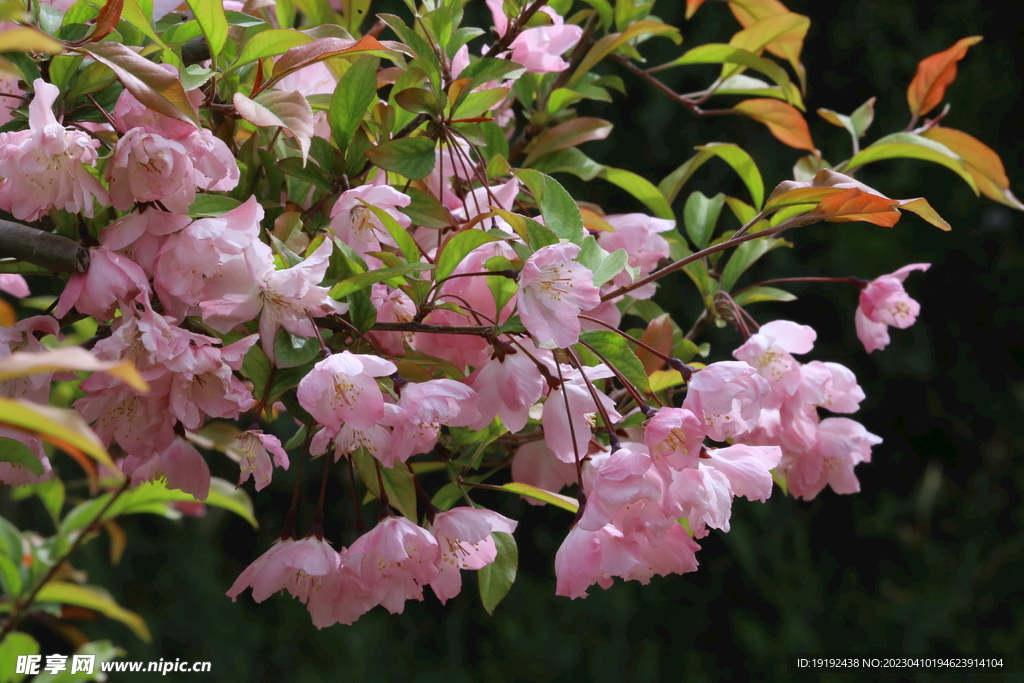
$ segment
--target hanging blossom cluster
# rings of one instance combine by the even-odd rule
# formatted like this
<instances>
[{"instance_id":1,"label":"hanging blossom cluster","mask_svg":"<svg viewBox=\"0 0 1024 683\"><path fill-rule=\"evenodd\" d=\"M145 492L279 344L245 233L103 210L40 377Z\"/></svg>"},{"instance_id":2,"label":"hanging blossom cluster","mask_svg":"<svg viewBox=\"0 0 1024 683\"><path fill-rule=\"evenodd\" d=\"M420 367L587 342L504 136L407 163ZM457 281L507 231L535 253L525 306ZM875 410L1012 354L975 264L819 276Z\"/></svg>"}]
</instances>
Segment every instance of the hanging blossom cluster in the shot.
<instances>
[{"instance_id":1,"label":"hanging blossom cluster","mask_svg":"<svg viewBox=\"0 0 1024 683\"><path fill-rule=\"evenodd\" d=\"M260 137L261 120L229 142L186 120L158 112L125 89L99 125L65 127L55 112L59 89L41 79L34 81L25 130L0 134L0 208L30 222L59 211L103 219L89 248L89 269L71 275L52 312L0 329L0 355L42 351L41 337L59 337L63 323L86 315L104 324L88 349L98 360L131 362L148 385L148 392L101 374L82 380L75 407L134 484L155 480L205 501L211 488L211 472L196 435L216 420L244 423L226 449L239 463L239 487L250 479L258 492L297 459L311 458L356 477L381 504L380 522L343 548L327 540L323 496L308 534L298 533L293 513L278 541L238 576L228 596L250 589L256 602L285 590L306 605L317 627L352 622L377 605L398 614L428 586L443 603L461 592L463 570L481 571L499 560L500 541L518 522L477 505L470 496L479 488L500 488L471 473L483 464L492 474L506 468L532 504L557 501L577 511L555 560L558 594L577 599L592 586L697 570L698 541L715 528L727 533L735 496L765 502L777 481L807 501L827 487L840 494L860 490L855 470L882 440L849 417L865 397L852 372L839 363L795 359L811 352L817 333L806 325L779 319L749 331L731 360L688 366L672 355L683 335L666 345L617 332L626 311L655 295L657 275L679 243L675 222L641 213L607 214L588 206L577 235L563 214L549 209L561 189L553 180L538 191L535 176L491 170L472 140L450 135L434 147L432 170L412 182L386 167L358 166L333 193L288 180L271 200L240 192L239 144ZM464 45L443 62L450 81L475 83L475 95L501 90L475 118L498 124L505 144L516 131L509 90L522 73L562 73L583 32L546 7L547 25L513 28L498 2L489 2L496 29L520 69L481 83L471 79L476 62ZM920 311L902 286L908 275L929 265L913 264L870 282L850 281L861 290L855 329L869 353L889 344L888 327L907 328ZM300 149L307 170L306 148L337 142L338 122L314 117L306 104L308 126L279 127L266 144ZM277 95L301 100L345 87L318 61L279 78ZM0 436L23 442L41 463L41 475L12 462L0 462L0 480L15 485L45 481L55 475L39 438L1 427ZM0 381L0 396L46 404L51 381L68 377L49 372ZM792 191L864 193L870 189L837 173L825 172ZM645 356L642 380L677 373L662 396L637 384L638 355L610 354L609 335L627 350L626 338ZM446 489L429 495L414 472L423 456L454 473ZM302 428L289 448L266 429L266 418L289 413ZM194 209L198 198L232 191L233 208L203 213ZM15 298L30 294L20 275L0 275L0 289ZM196 121L214 97L198 88L185 93ZM317 229L289 231L286 216L323 219ZM373 96L368 104L384 121L391 106ZM422 220L425 196L444 226ZM456 451L465 444L480 444L467 462ZM540 215L519 215L524 200L537 206ZM278 392L272 389L284 374L295 379ZM260 156L252 154L245 169L251 175Z\"/></svg>"}]
</instances>

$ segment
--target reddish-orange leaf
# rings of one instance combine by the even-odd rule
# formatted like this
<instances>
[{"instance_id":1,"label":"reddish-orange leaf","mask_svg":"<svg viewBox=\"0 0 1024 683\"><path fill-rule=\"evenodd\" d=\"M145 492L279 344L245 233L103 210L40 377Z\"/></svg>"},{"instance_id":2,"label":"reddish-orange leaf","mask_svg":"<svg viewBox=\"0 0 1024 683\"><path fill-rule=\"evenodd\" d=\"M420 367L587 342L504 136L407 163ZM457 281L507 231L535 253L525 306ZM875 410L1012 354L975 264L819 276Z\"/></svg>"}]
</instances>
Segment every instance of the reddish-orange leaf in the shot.
<instances>
[{"instance_id":1,"label":"reddish-orange leaf","mask_svg":"<svg viewBox=\"0 0 1024 683\"><path fill-rule=\"evenodd\" d=\"M1004 165L996 152L969 134L953 129L936 126L923 133L923 136L941 143L960 156L966 165L968 173L974 178L980 192L991 199L1024 211L1024 206L1012 193L1009 188L1009 179L1006 174Z\"/></svg>"},{"instance_id":2,"label":"reddish-orange leaf","mask_svg":"<svg viewBox=\"0 0 1024 683\"><path fill-rule=\"evenodd\" d=\"M664 314L652 320L641 337L641 341L654 349L667 356L671 356L673 343L673 331L670 319L668 314ZM641 346L637 346L636 355L643 365L645 373L649 376L664 366L666 361Z\"/></svg>"},{"instance_id":3,"label":"reddish-orange leaf","mask_svg":"<svg viewBox=\"0 0 1024 683\"><path fill-rule=\"evenodd\" d=\"M733 110L762 123L767 126L772 134L783 143L795 148L816 151L807 123L799 111L795 107L779 100L764 98L746 100L736 105Z\"/></svg>"},{"instance_id":4,"label":"reddish-orange leaf","mask_svg":"<svg viewBox=\"0 0 1024 683\"><path fill-rule=\"evenodd\" d=\"M900 214L896 207L899 201L868 193L858 188L852 188L825 198L807 215L820 216L825 220L831 222L848 222L863 221L891 228L900 220Z\"/></svg>"},{"instance_id":5,"label":"reddish-orange leaf","mask_svg":"<svg viewBox=\"0 0 1024 683\"><path fill-rule=\"evenodd\" d=\"M690 19L705 1L706 0L686 0L686 13L685 15L686 19Z\"/></svg>"},{"instance_id":6,"label":"reddish-orange leaf","mask_svg":"<svg viewBox=\"0 0 1024 683\"><path fill-rule=\"evenodd\" d=\"M907 99L911 112L916 116L921 116L927 113L942 101L946 89L955 79L957 72L956 63L964 57L969 47L981 41L982 36L973 36L959 40L949 49L926 58L919 63L916 74L907 91Z\"/></svg>"}]
</instances>

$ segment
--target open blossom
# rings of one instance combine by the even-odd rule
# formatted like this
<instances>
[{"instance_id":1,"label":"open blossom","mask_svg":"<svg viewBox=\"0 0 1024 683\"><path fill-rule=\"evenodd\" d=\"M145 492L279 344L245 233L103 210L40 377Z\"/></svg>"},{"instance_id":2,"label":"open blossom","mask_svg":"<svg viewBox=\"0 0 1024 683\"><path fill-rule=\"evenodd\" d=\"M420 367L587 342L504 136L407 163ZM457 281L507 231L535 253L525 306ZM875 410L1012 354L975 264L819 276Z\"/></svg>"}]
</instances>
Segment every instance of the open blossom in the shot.
<instances>
[{"instance_id":1,"label":"open blossom","mask_svg":"<svg viewBox=\"0 0 1024 683\"><path fill-rule=\"evenodd\" d=\"M551 18L553 25L526 29L511 43L512 60L524 65L532 73L558 72L567 69L570 65L560 57L576 45L582 36L584 30L578 26L564 24L563 18L550 8L542 7L540 11L547 13ZM505 14L501 0L488 0L487 4L491 11L495 27L499 35L504 36L508 28L509 21Z\"/></svg>"},{"instance_id":2,"label":"open blossom","mask_svg":"<svg viewBox=\"0 0 1024 683\"><path fill-rule=\"evenodd\" d=\"M257 602L262 602L278 591L286 589L295 597L305 603L313 598L326 597L318 595L324 580L339 569L340 555L325 541L311 536L301 540L283 539L278 541L265 553L258 558L240 574L226 594L234 600L247 588L251 587L253 599Z\"/></svg>"},{"instance_id":3,"label":"open blossom","mask_svg":"<svg viewBox=\"0 0 1024 683\"><path fill-rule=\"evenodd\" d=\"M411 201L410 197L389 186L369 184L343 192L335 203L331 213L331 227L339 238L352 248L356 253L363 255L370 251L380 251L382 244L396 246L390 234L380 221L362 202L384 210L390 215L404 228L408 228L412 220L397 208L408 206Z\"/></svg>"},{"instance_id":4,"label":"open blossom","mask_svg":"<svg viewBox=\"0 0 1024 683\"><path fill-rule=\"evenodd\" d=\"M885 348L890 342L887 325L903 329L909 327L915 322L920 311L920 304L909 296L904 288L903 283L913 271L927 271L931 264L909 264L888 275L882 276L871 281L860 293L859 305L855 317L857 335L868 353Z\"/></svg>"},{"instance_id":5,"label":"open blossom","mask_svg":"<svg viewBox=\"0 0 1024 683\"><path fill-rule=\"evenodd\" d=\"M585 509L578 523L581 528L592 531L597 531L609 523L618 511L630 504L642 499L659 500L661 489L645 476L653 462L647 453L626 447L622 447L614 451L593 456L584 467L584 486L587 496Z\"/></svg>"},{"instance_id":6,"label":"open blossom","mask_svg":"<svg viewBox=\"0 0 1024 683\"><path fill-rule=\"evenodd\" d=\"M513 533L518 523L493 511L466 507L459 507L436 514L428 529L437 540L441 552L438 563L439 575L429 584L442 604L454 597L461 591L462 581L460 570L478 570L494 562L497 556L497 549L491 532Z\"/></svg>"},{"instance_id":7,"label":"open blossom","mask_svg":"<svg viewBox=\"0 0 1024 683\"><path fill-rule=\"evenodd\" d=\"M389 467L393 465L395 458L403 462L415 454L429 451L437 441L441 425L456 426L469 426L481 417L476 406L477 398L476 393L472 388L454 380L441 379L404 385L397 409L388 413L384 422L393 428L392 452L383 454L382 463Z\"/></svg>"},{"instance_id":8,"label":"open blossom","mask_svg":"<svg viewBox=\"0 0 1024 683\"><path fill-rule=\"evenodd\" d=\"M619 249L624 249L628 255L628 265L639 269L639 278L653 273L661 259L669 257L669 242L658 233L673 231L676 221L656 218L640 213L606 215L603 219L615 228L614 232L601 231L597 236L597 242L605 251L613 252ZM624 270L603 286L608 292L633 282L630 273ZM630 291L630 296L635 299L650 299L654 294L657 286L654 282Z\"/></svg>"},{"instance_id":9,"label":"open blossom","mask_svg":"<svg viewBox=\"0 0 1024 683\"><path fill-rule=\"evenodd\" d=\"M235 439L235 449L242 454L240 466L239 486L253 476L256 491L266 487L272 479L273 464L286 470L289 466L289 458L278 437L255 430L249 430L239 434ZM273 463L269 454L273 452Z\"/></svg>"},{"instance_id":10,"label":"open blossom","mask_svg":"<svg viewBox=\"0 0 1024 683\"><path fill-rule=\"evenodd\" d=\"M118 307L132 300L141 293L149 294L150 288L148 278L143 270L132 260L116 252L103 248L92 248L90 252L90 264L86 273L73 273L62 293L55 311L56 317L62 317L73 308L84 314L89 315L103 321L113 318Z\"/></svg>"},{"instance_id":11,"label":"open blossom","mask_svg":"<svg viewBox=\"0 0 1024 683\"><path fill-rule=\"evenodd\" d=\"M20 298L24 298L30 296L30 291L26 282L23 276L15 274L6 274L0 274L0 291L4 292L12 296Z\"/></svg>"},{"instance_id":12,"label":"open blossom","mask_svg":"<svg viewBox=\"0 0 1024 683\"><path fill-rule=\"evenodd\" d=\"M375 378L393 374L398 370L392 362L373 356L343 351L318 362L308 374L298 383L297 397L300 405L322 425L337 430L344 422L357 429L367 429L376 425L385 415L383 396Z\"/></svg>"},{"instance_id":13,"label":"open blossom","mask_svg":"<svg viewBox=\"0 0 1024 683\"><path fill-rule=\"evenodd\" d=\"M470 427L481 430L491 423L495 415L501 418L503 424L512 434L521 431L528 422L530 409L541 397L546 384L535 362L523 352L511 348L494 357L467 381L477 394L477 403L480 413L480 419ZM531 353L537 354L536 349L530 349Z\"/></svg>"},{"instance_id":14,"label":"open blossom","mask_svg":"<svg viewBox=\"0 0 1024 683\"><path fill-rule=\"evenodd\" d=\"M808 353L812 348L817 335L811 327L784 320L777 320L764 325L741 346L733 352L733 356L757 369L759 374L781 390L780 395L791 395L799 388L801 380L801 364L790 355Z\"/></svg>"},{"instance_id":15,"label":"open blossom","mask_svg":"<svg viewBox=\"0 0 1024 683\"><path fill-rule=\"evenodd\" d=\"M165 479L167 488L180 490L193 496L199 500L205 500L208 496L210 484L210 470L203 456L181 436L175 436L170 445L147 457L131 455L122 463L122 470L131 477L133 485L152 480Z\"/></svg>"},{"instance_id":16,"label":"open blossom","mask_svg":"<svg viewBox=\"0 0 1024 683\"><path fill-rule=\"evenodd\" d=\"M817 442L810 451L802 454L787 453L779 467L786 472L788 489L796 497L811 500L828 485L837 493L844 494L856 493L861 489L853 467L862 462L870 462L872 447L881 443L882 439L866 430L859 422L846 418L825 418L819 425Z\"/></svg>"},{"instance_id":17,"label":"open blossom","mask_svg":"<svg viewBox=\"0 0 1024 683\"><path fill-rule=\"evenodd\" d=\"M100 143L84 132L66 128L57 122L52 107L59 93L58 88L37 78L33 85L36 94L29 108L29 130L0 134L0 208L10 212L19 220L36 221L52 207L93 217L93 198L105 205L108 201L107 192L86 167L94 164Z\"/></svg>"},{"instance_id":18,"label":"open blossom","mask_svg":"<svg viewBox=\"0 0 1024 683\"><path fill-rule=\"evenodd\" d=\"M182 144L137 127L130 130L118 141L106 170L106 175L110 188L110 200L115 209L126 211L135 203L159 201L172 212L186 213L194 200L196 192L193 166L186 149Z\"/></svg>"},{"instance_id":19,"label":"open blossom","mask_svg":"<svg viewBox=\"0 0 1024 683\"><path fill-rule=\"evenodd\" d=\"M573 260L580 253L580 247L570 243L561 243L543 247L535 252L525 263L519 278L519 310L522 321L537 343L542 345L551 342L562 348L570 346L578 341L580 330L579 312L594 308L601 303L599 289L593 285L593 274L589 269Z\"/></svg>"},{"instance_id":20,"label":"open blossom","mask_svg":"<svg viewBox=\"0 0 1024 683\"><path fill-rule=\"evenodd\" d=\"M542 419L545 441L553 453L564 462L573 463L587 455L598 408L580 371L568 366L562 366L561 370L564 381L559 387L550 392L543 406ZM601 365L585 368L587 378L592 381L615 376L607 366ZM598 390L597 395L612 422L617 422L623 418L615 409L615 403L607 396Z\"/></svg>"},{"instance_id":21,"label":"open blossom","mask_svg":"<svg viewBox=\"0 0 1024 683\"><path fill-rule=\"evenodd\" d=\"M763 401L769 395L770 385L754 368L742 361L725 361L710 364L695 374L689 383L683 407L705 420L708 436L717 441L721 441L749 431L757 424Z\"/></svg>"},{"instance_id":22,"label":"open blossom","mask_svg":"<svg viewBox=\"0 0 1024 683\"><path fill-rule=\"evenodd\" d=\"M356 540L343 555L342 562L357 572L362 587L373 595L374 602L383 606L393 614L403 613L405 601L410 599L423 600L423 586L436 580L441 572L438 567L441 551L436 538L426 530L405 518L392 516L380 521L376 527Z\"/></svg>"},{"instance_id":23,"label":"open blossom","mask_svg":"<svg viewBox=\"0 0 1024 683\"><path fill-rule=\"evenodd\" d=\"M700 417L685 408L666 407L659 410L657 414L648 421L645 428L644 442L649 448L655 466L666 466L678 470L688 467L697 467L705 435L704 424Z\"/></svg>"}]
</instances>

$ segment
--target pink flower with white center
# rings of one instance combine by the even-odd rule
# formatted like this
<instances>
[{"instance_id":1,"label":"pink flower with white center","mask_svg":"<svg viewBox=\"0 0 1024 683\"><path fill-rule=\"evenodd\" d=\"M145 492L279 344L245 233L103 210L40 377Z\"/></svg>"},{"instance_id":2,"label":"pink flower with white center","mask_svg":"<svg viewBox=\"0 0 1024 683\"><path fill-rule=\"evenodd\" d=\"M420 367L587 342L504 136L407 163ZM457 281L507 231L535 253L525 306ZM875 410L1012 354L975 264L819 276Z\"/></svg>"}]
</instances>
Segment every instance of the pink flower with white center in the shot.
<instances>
[{"instance_id":1,"label":"pink flower with white center","mask_svg":"<svg viewBox=\"0 0 1024 683\"><path fill-rule=\"evenodd\" d=\"M141 128L133 128L120 138L107 165L106 176L110 189L110 201L115 208L122 211L128 210L136 203L160 201L169 211L176 213L186 213L195 199L196 192L193 167L184 147L179 143L148 132Z\"/></svg>"},{"instance_id":2,"label":"pink flower with white center","mask_svg":"<svg viewBox=\"0 0 1024 683\"><path fill-rule=\"evenodd\" d=\"M51 316L34 316L17 322L11 327L0 327L0 360L16 352L40 352L46 350L36 335L59 335L59 323ZM50 387L54 372L37 372L25 376L6 379L0 379L0 396L8 398L26 399L44 405L49 403Z\"/></svg>"},{"instance_id":3,"label":"pink flower with white center","mask_svg":"<svg viewBox=\"0 0 1024 683\"><path fill-rule=\"evenodd\" d=\"M351 563L339 564L338 568L320 578L320 589L306 604L313 624L320 629L337 623L351 624L378 604L372 592L363 587L357 571ZM343 548L338 558L344 557L347 551Z\"/></svg>"},{"instance_id":4,"label":"pink flower with white center","mask_svg":"<svg viewBox=\"0 0 1024 683\"><path fill-rule=\"evenodd\" d=\"M609 215L603 218L615 228L615 232L602 231L597 234L598 245L610 253L622 248L628 253L628 265L639 269L641 278L655 271L660 260L669 257L669 242L658 234L675 230L675 221L656 218L640 213L629 214ZM632 283L632 276L624 270L603 286L608 292ZM636 299L650 299L656 291L656 283L651 283L630 292L630 296Z\"/></svg>"},{"instance_id":5,"label":"pink flower with white center","mask_svg":"<svg viewBox=\"0 0 1024 683\"><path fill-rule=\"evenodd\" d=\"M275 593L285 589L305 604L312 598L328 597L319 595L324 579L339 570L341 557L326 541L310 536L301 540L283 539L275 542L268 551L259 557L242 572L226 594L234 601L247 588L251 587L253 599L261 603Z\"/></svg>"},{"instance_id":6,"label":"pink flower with white center","mask_svg":"<svg viewBox=\"0 0 1024 683\"><path fill-rule=\"evenodd\" d=\"M799 395L801 401L838 413L852 413L857 411L861 402L865 397L865 393L859 385L853 372L841 364L829 362L812 361L801 367L801 385Z\"/></svg>"},{"instance_id":7,"label":"pink flower with white center","mask_svg":"<svg viewBox=\"0 0 1024 683\"><path fill-rule=\"evenodd\" d=\"M385 415L383 396L375 378L394 374L398 370L393 363L374 356L343 351L318 362L314 367L299 383L297 393L298 402L320 424L336 430L345 422L355 429L365 430L378 424Z\"/></svg>"},{"instance_id":8,"label":"pink flower with white center","mask_svg":"<svg viewBox=\"0 0 1024 683\"><path fill-rule=\"evenodd\" d=\"M368 184L343 192L335 203L331 213L331 221L330 226L338 237L361 256L371 251L381 251L381 245L397 246L390 234L377 217L361 201L386 211L390 215L404 228L408 228L412 220L397 208L408 206L411 201L410 197L389 186Z\"/></svg>"},{"instance_id":9,"label":"pink flower with white center","mask_svg":"<svg viewBox=\"0 0 1024 683\"><path fill-rule=\"evenodd\" d=\"M317 455L324 453L333 441L335 462L342 456L350 454L361 448L388 467L393 466L397 456L392 446L392 430L384 425L377 425L364 429L354 429L350 424L343 424L339 429L325 428L317 433L310 442L310 454ZM398 407L392 404L384 404L385 414L399 411Z\"/></svg>"},{"instance_id":10,"label":"pink flower with white center","mask_svg":"<svg viewBox=\"0 0 1024 683\"><path fill-rule=\"evenodd\" d=\"M393 427L392 453L386 454L382 462L387 466L393 465L395 459L404 462L412 455L429 451L436 443L441 425L456 426L468 426L480 418L476 405L477 397L475 390L454 380L441 379L404 385L396 410L388 414L383 423Z\"/></svg>"},{"instance_id":11,"label":"pink flower with white center","mask_svg":"<svg viewBox=\"0 0 1024 683\"><path fill-rule=\"evenodd\" d=\"M761 447L738 444L725 448L707 450L710 459L702 459L700 464L718 471L726 476L733 496L743 496L750 500L766 501L770 497L773 486L773 480L770 471L779 465L782 455L781 449L776 446Z\"/></svg>"},{"instance_id":12,"label":"pink flower with white center","mask_svg":"<svg viewBox=\"0 0 1024 683\"><path fill-rule=\"evenodd\" d=\"M240 475L237 485L240 486L252 476L256 491L260 491L271 483L274 465L287 470L290 464L288 456L277 437L258 430L248 430L235 437L235 449L243 456L240 465ZM273 452L273 464L269 454Z\"/></svg>"},{"instance_id":13,"label":"pink flower with white center","mask_svg":"<svg viewBox=\"0 0 1024 683\"><path fill-rule=\"evenodd\" d=\"M694 553L701 548L678 522L673 521L662 535L642 534L635 535L642 560L632 570L622 577L627 580L636 580L646 585L654 575L667 576L671 574L681 574L697 570L698 563Z\"/></svg>"},{"instance_id":14,"label":"pink flower with white center","mask_svg":"<svg viewBox=\"0 0 1024 683\"><path fill-rule=\"evenodd\" d=\"M362 587L373 594L375 601L394 614L403 613L405 601L410 599L423 600L423 586L436 580L440 574L439 564L441 553L437 540L429 532L403 517L392 516L380 521L376 527L362 536L343 554L342 561L357 571Z\"/></svg>"},{"instance_id":15,"label":"pink flower with white center","mask_svg":"<svg viewBox=\"0 0 1024 683\"><path fill-rule=\"evenodd\" d=\"M686 518L695 537L702 538L708 534L708 527L728 531L733 496L727 476L721 471L708 467L702 463L696 468L688 468L671 472L671 481L667 487L662 503L665 515L674 518Z\"/></svg>"},{"instance_id":16,"label":"pink flower with white center","mask_svg":"<svg viewBox=\"0 0 1024 683\"><path fill-rule=\"evenodd\" d=\"M62 293L54 313L59 318L67 314L72 308L103 321L113 318L117 309L141 294L149 295L150 289L148 278L144 271L130 259L116 252L103 248L92 248L90 252L90 264L86 273L76 273L72 275Z\"/></svg>"},{"instance_id":17,"label":"pink flower with white center","mask_svg":"<svg viewBox=\"0 0 1024 683\"><path fill-rule=\"evenodd\" d=\"M442 604L461 592L462 582L460 570L478 570L494 562L498 553L491 532L513 533L517 526L517 522L492 511L467 507L458 507L447 511L437 513L430 525L429 530L434 536L440 549L440 555L438 563L439 575L429 584Z\"/></svg>"},{"instance_id":18,"label":"pink flower with white center","mask_svg":"<svg viewBox=\"0 0 1024 683\"><path fill-rule=\"evenodd\" d=\"M29 130L0 134L0 208L10 212L19 220L36 221L51 208L62 209L70 213L92 217L94 199L105 205L109 201L107 192L86 167L94 165L100 143L84 132L66 128L57 122L52 109L59 92L58 88L37 78L33 85L35 96L29 107Z\"/></svg>"},{"instance_id":19,"label":"pink flower with white center","mask_svg":"<svg viewBox=\"0 0 1024 683\"><path fill-rule=\"evenodd\" d=\"M825 418L819 425L818 442L810 452L802 454L787 453L781 464L787 475L787 486L794 496L808 500L813 499L827 484L838 494L856 493L861 489L853 468L858 464L870 461L872 447L881 443L882 439L866 430L859 422L846 418Z\"/></svg>"},{"instance_id":20,"label":"pink flower with white center","mask_svg":"<svg viewBox=\"0 0 1024 683\"><path fill-rule=\"evenodd\" d=\"M916 320L920 310L920 304L909 296L904 288L903 283L913 271L927 271L931 264L909 264L888 275L882 276L871 281L861 292L855 320L858 337L868 353L887 347L890 341L887 325L903 329L910 327Z\"/></svg>"},{"instance_id":21,"label":"pink flower with white center","mask_svg":"<svg viewBox=\"0 0 1024 683\"><path fill-rule=\"evenodd\" d=\"M526 29L511 43L512 60L520 63L533 73L562 72L569 67L569 63L561 59L561 55L575 46L582 37L583 28L572 25L565 25L562 17L549 8L544 7L540 9L551 17L553 25ZM508 28L509 21L504 12L501 0L487 0L487 4L491 11L495 27L499 35L504 36Z\"/></svg>"},{"instance_id":22,"label":"pink flower with white center","mask_svg":"<svg viewBox=\"0 0 1024 683\"><path fill-rule=\"evenodd\" d=\"M584 512L577 525L585 530L596 531L608 524L617 513L625 507L642 499L657 501L661 493L659 487L645 476L652 464L650 455L624 447L610 453L595 455L584 465L584 487L587 497Z\"/></svg>"},{"instance_id":23,"label":"pink flower with white center","mask_svg":"<svg viewBox=\"0 0 1024 683\"><path fill-rule=\"evenodd\" d=\"M589 269L573 260L580 253L580 247L570 243L561 243L543 247L535 252L525 263L519 278L519 293L518 304L521 320L538 345L552 343L565 349L578 341L580 330L579 312L597 307L600 303L600 291L593 283L593 274Z\"/></svg>"},{"instance_id":24,"label":"pink flower with white center","mask_svg":"<svg viewBox=\"0 0 1024 683\"><path fill-rule=\"evenodd\" d=\"M188 216L168 213L148 206L145 211L136 210L101 229L99 240L104 248L114 251L122 251L141 267L148 276L153 276L156 260L167 236L185 228L192 221Z\"/></svg>"},{"instance_id":25,"label":"pink flower with white center","mask_svg":"<svg viewBox=\"0 0 1024 683\"><path fill-rule=\"evenodd\" d=\"M413 349L422 353L446 360L463 371L468 367L481 367L488 362L490 345L480 336L470 336L419 332L414 335ZM423 321L429 324L455 326L476 323L463 314L451 310L441 309L431 311ZM478 294L481 298L486 293L493 309L493 300L490 296L490 292L484 287L485 292ZM460 278L461 281L479 278Z\"/></svg>"},{"instance_id":26,"label":"pink flower with white center","mask_svg":"<svg viewBox=\"0 0 1024 683\"><path fill-rule=\"evenodd\" d=\"M122 468L136 486L145 481L165 479L167 488L180 490L193 496L199 500L205 500L208 496L210 484L210 473L208 465L202 455L181 436L176 436L170 445L149 457L130 455L122 464Z\"/></svg>"},{"instance_id":27,"label":"pink flower with white center","mask_svg":"<svg viewBox=\"0 0 1024 683\"><path fill-rule=\"evenodd\" d=\"M678 470L688 467L697 467L705 435L705 429L703 421L691 411L684 408L675 408L667 407L659 410L657 414L648 421L645 428L644 442L650 449L650 454L655 466L663 466Z\"/></svg>"},{"instance_id":28,"label":"pink flower with white center","mask_svg":"<svg viewBox=\"0 0 1024 683\"><path fill-rule=\"evenodd\" d=\"M730 438L749 431L757 425L762 403L768 396L772 386L754 368L742 361L724 361L711 364L695 373L688 386L687 393L683 406L705 421L708 436L717 441L725 441Z\"/></svg>"},{"instance_id":29,"label":"pink flower with white center","mask_svg":"<svg viewBox=\"0 0 1024 683\"><path fill-rule=\"evenodd\" d=\"M497 415L508 430L513 433L521 431L528 422L530 409L542 396L546 383L535 362L525 352L510 346L507 350L496 351L491 360L466 381L476 392L480 419L470 427L477 430L485 428ZM539 353L524 339L527 349L536 359Z\"/></svg>"},{"instance_id":30,"label":"pink flower with white center","mask_svg":"<svg viewBox=\"0 0 1024 683\"><path fill-rule=\"evenodd\" d=\"M793 395L799 387L801 378L800 365L791 354L804 354L810 351L816 338L816 333L811 327L784 320L777 320L764 325L741 346L732 353L734 357L751 365L766 379L781 391L781 395Z\"/></svg>"},{"instance_id":31,"label":"pink flower with white center","mask_svg":"<svg viewBox=\"0 0 1024 683\"><path fill-rule=\"evenodd\" d=\"M583 375L577 370L568 366L561 366L564 382L559 388L551 391L544 404L542 415L545 442L558 458L567 463L573 463L587 455L598 408L586 385ZM598 390L598 396L613 424L623 418L615 409L614 401ZM607 366L601 365L586 368L586 375L591 381L615 376ZM566 408L566 399L568 399L568 412Z\"/></svg>"},{"instance_id":32,"label":"pink flower with white center","mask_svg":"<svg viewBox=\"0 0 1024 683\"><path fill-rule=\"evenodd\" d=\"M606 589L612 585L614 576L623 576L636 570L642 561L641 549L635 539L628 538L613 525L607 525L596 531L588 531L577 525L572 528L557 552L555 560L556 583L556 595L565 596L573 599L585 597L587 588L595 583Z\"/></svg>"},{"instance_id":33,"label":"pink flower with white center","mask_svg":"<svg viewBox=\"0 0 1024 683\"><path fill-rule=\"evenodd\" d=\"M30 296L30 291L26 282L23 276L15 274L0 274L0 291L4 292L14 297L23 298Z\"/></svg>"},{"instance_id":34,"label":"pink flower with white center","mask_svg":"<svg viewBox=\"0 0 1024 683\"><path fill-rule=\"evenodd\" d=\"M517 450L512 465L511 472L513 481L528 484L540 489L557 493L565 487L577 482L576 466L558 459L542 439L525 443ZM538 506L547 504L531 497L521 496L527 503Z\"/></svg>"}]
</instances>

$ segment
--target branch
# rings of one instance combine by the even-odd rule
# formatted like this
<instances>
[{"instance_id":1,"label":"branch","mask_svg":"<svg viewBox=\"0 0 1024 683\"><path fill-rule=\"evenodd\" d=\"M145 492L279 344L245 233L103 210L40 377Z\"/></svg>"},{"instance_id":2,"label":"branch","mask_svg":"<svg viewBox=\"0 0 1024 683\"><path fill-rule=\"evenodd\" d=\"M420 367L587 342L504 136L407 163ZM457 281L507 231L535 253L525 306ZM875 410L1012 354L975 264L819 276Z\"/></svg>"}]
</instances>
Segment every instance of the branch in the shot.
<instances>
[{"instance_id":1,"label":"branch","mask_svg":"<svg viewBox=\"0 0 1024 683\"><path fill-rule=\"evenodd\" d=\"M647 71L637 66L627 56L614 54L609 56L624 66L630 71L659 90L671 100L685 107L695 114L702 116L733 115L738 113L730 109L704 110L699 107L697 102L678 93Z\"/></svg>"},{"instance_id":2,"label":"branch","mask_svg":"<svg viewBox=\"0 0 1024 683\"><path fill-rule=\"evenodd\" d=\"M79 243L66 237L27 226L22 224L0 219L0 257L10 257L42 267L55 272L85 273L89 265L89 251Z\"/></svg>"}]
</instances>

